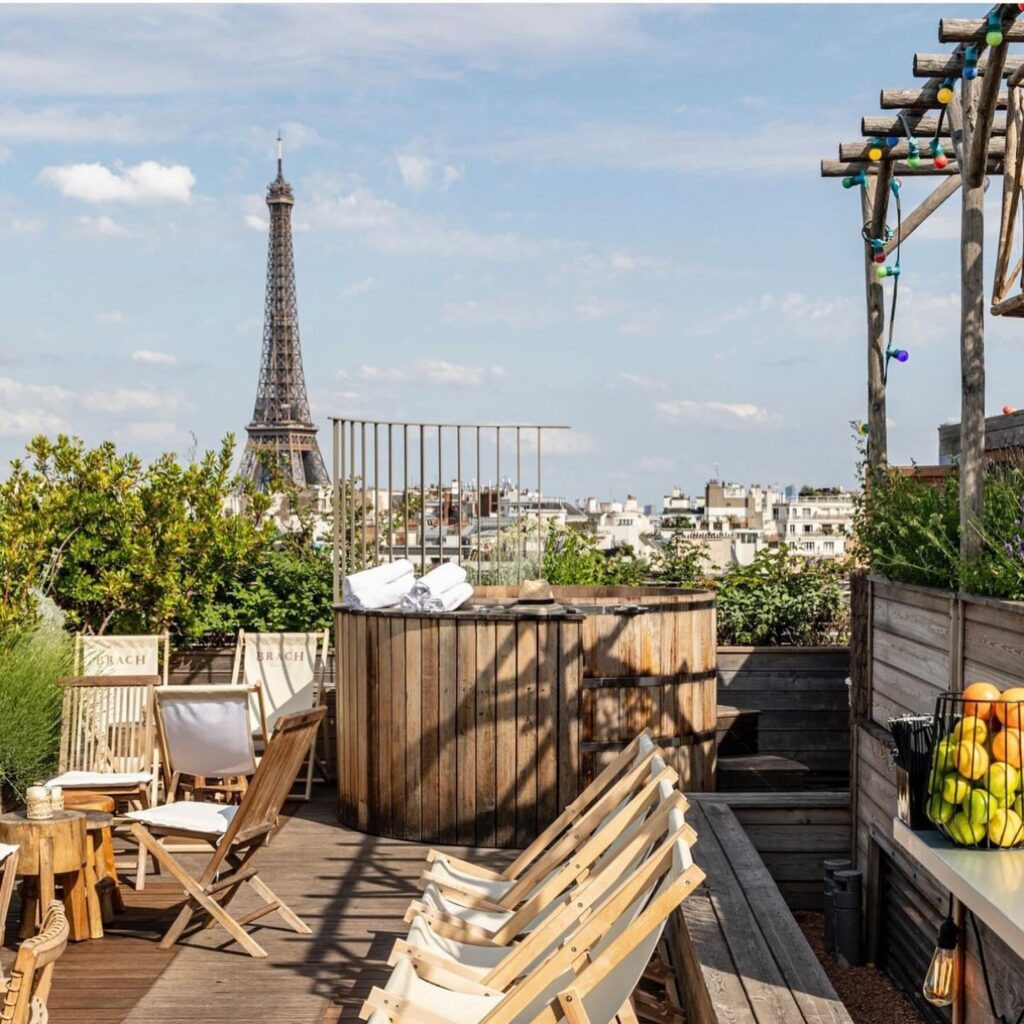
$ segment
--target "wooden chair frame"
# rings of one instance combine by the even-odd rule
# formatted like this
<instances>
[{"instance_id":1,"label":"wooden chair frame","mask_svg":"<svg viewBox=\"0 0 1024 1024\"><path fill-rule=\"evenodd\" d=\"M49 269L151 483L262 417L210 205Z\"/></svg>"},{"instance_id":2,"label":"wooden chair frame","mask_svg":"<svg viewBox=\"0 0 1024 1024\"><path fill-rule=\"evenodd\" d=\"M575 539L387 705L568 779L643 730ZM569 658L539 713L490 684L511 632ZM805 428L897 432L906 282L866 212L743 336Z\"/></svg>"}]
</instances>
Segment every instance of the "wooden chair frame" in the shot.
<instances>
[{"instance_id":1,"label":"wooden chair frame","mask_svg":"<svg viewBox=\"0 0 1024 1024\"><path fill-rule=\"evenodd\" d=\"M266 958L266 951L245 931L245 926L274 911L297 933L310 935L310 929L259 877L251 862L278 826L278 817L327 712L325 706L281 716L254 777L226 831L219 839L200 831L133 822L132 831L139 843L183 886L188 900L158 945L169 949L193 922L200 925L220 924L252 957ZM193 876L160 842L157 835L203 840L214 845L213 854L199 877ZM236 919L225 909L245 883L253 887L265 905Z\"/></svg>"},{"instance_id":2,"label":"wooden chair frame","mask_svg":"<svg viewBox=\"0 0 1024 1024\"><path fill-rule=\"evenodd\" d=\"M193 695L205 692L238 690L236 685L222 687L205 687L193 686L181 687L167 686L154 691L155 722L160 754L160 762L163 774L165 803L170 803L178 799L180 789L185 788L193 799L199 794L222 795L232 799L243 797L248 787L248 776L222 778L218 783L209 783L205 777L189 776L193 781L182 783L183 773L174 766L167 740L161 709L161 701L171 700L179 692L187 692ZM267 744L266 716L262 688L259 684L245 684L245 689L251 694L256 694L263 730L258 736L263 742L264 750ZM256 765L255 748L253 748L253 764Z\"/></svg>"},{"instance_id":3,"label":"wooden chair frame","mask_svg":"<svg viewBox=\"0 0 1024 1024\"><path fill-rule=\"evenodd\" d=\"M11 900L17 879L17 869L19 857L19 849L15 849L0 862L0 947L3 947L6 920L8 915ZM0 965L0 989L4 984L4 973Z\"/></svg>"},{"instance_id":4,"label":"wooden chair frame","mask_svg":"<svg viewBox=\"0 0 1024 1024\"><path fill-rule=\"evenodd\" d=\"M159 760L155 738L155 703L153 693L160 680L159 676L76 676L60 678L59 683L63 688L59 768L60 774L75 770L113 772L125 769L121 761L136 762L135 771L150 771L152 782L105 786L101 783L90 785L88 791L145 808L155 804L159 785ZM142 723L124 720L131 712L131 701L117 690L132 691L144 687ZM136 890L142 890L145 882L145 853L140 847L136 873ZM89 706L83 693L91 688L102 693L102 697Z\"/></svg>"},{"instance_id":5,"label":"wooden chair frame","mask_svg":"<svg viewBox=\"0 0 1024 1024\"><path fill-rule=\"evenodd\" d=\"M654 759L657 755L653 752L640 764L647 769L647 777L631 772L617 783L594 807L595 813L585 817L557 847L573 842L561 867L544 870L545 866L540 860L503 896L488 907L473 890L459 887L450 879L436 873L436 868L424 872L420 881L435 884L442 893L465 906L517 912L526 922L563 892L589 873L594 865L633 822L659 803L662 784L674 785L679 779L676 770L660 761L661 770L655 770ZM613 808L604 816L598 813L608 804Z\"/></svg>"},{"instance_id":6,"label":"wooden chair frame","mask_svg":"<svg viewBox=\"0 0 1024 1024\"><path fill-rule=\"evenodd\" d=\"M75 637L74 662L74 671L76 675L116 675L116 673L106 673L86 672L85 661L85 648L90 639L120 639L118 635L95 634L88 634L78 633ZM163 654L161 669L159 674L161 683L167 685L169 678L170 640L168 631L158 634L125 635L125 639L140 640L152 640L156 644L158 655L158 662L161 649ZM121 675L138 675L138 672L126 672Z\"/></svg>"},{"instance_id":7,"label":"wooden chair frame","mask_svg":"<svg viewBox=\"0 0 1024 1024\"><path fill-rule=\"evenodd\" d=\"M454 989L504 997L479 1024L511 1024L519 1019L529 1004L569 971L575 979L531 1020L531 1024L556 1024L564 1016L569 1024L590 1024L582 999L652 933L663 926L668 917L704 879L704 874L695 864L686 869L661 891L656 891L641 912L611 944L592 959L595 946L640 897L672 870L675 843L684 839L682 829L660 845L638 870L618 881L618 887L594 913L583 918L581 923L540 965L502 990L433 966L434 981ZM450 1024L448 1018L377 987L373 987L359 1014L365 1020L379 1010L394 1024ZM624 1006L631 993L623 993Z\"/></svg>"},{"instance_id":8,"label":"wooden chair frame","mask_svg":"<svg viewBox=\"0 0 1024 1024\"><path fill-rule=\"evenodd\" d=\"M564 858L573 841L566 836L574 825L582 823L594 807L609 790L622 781L623 777L641 778L646 770L646 763L656 754L663 756L661 751L654 745L650 728L644 728L557 817L502 871L494 871L435 849L428 850L427 861L432 862L440 856L459 869L483 878L510 881L524 881L519 896L556 864ZM650 742L653 748L644 759L644 767L634 766L633 762L644 740ZM617 801L601 802L602 811L598 813L598 822L604 818ZM533 871L529 881L523 879L532 867ZM535 866L539 861L546 866L539 868Z\"/></svg>"},{"instance_id":9,"label":"wooden chair frame","mask_svg":"<svg viewBox=\"0 0 1024 1024\"><path fill-rule=\"evenodd\" d=\"M5 1024L27 1024L31 1021L47 1021L46 1004L50 991L55 962L61 956L68 942L69 928L63 905L58 901L52 901L47 908L40 933L21 944L8 982L5 986L0 978L0 1023Z\"/></svg>"},{"instance_id":10,"label":"wooden chair frame","mask_svg":"<svg viewBox=\"0 0 1024 1024\"><path fill-rule=\"evenodd\" d=\"M482 977L471 969L465 970L450 960L420 948L404 939L396 940L389 961L393 966L399 956L406 955L421 969L418 973L426 980L433 980L434 967L465 976L502 992L527 971L550 946L561 941L581 920L590 915L595 905L631 870L637 870L636 859L647 848L656 848L657 844L668 839L681 840L691 847L697 842L697 835L687 824L677 831L672 828L672 812L684 813L688 806L686 799L677 791L665 800L628 842L598 871L561 899L561 906L535 929L525 934L520 942L507 946L508 952L497 966ZM451 927L442 916L427 912L422 914L430 927L438 934L465 942L473 942L471 937ZM415 915L407 915L406 920L411 922Z\"/></svg>"},{"instance_id":11,"label":"wooden chair frame","mask_svg":"<svg viewBox=\"0 0 1024 1024\"><path fill-rule=\"evenodd\" d=\"M316 708L323 704L326 669L330 639L329 628L324 630L295 634L310 637L319 637L316 646L316 662L313 669L313 688L312 707ZM253 631L239 630L236 645L232 669L231 684L236 685L251 685L255 682L246 678L244 667L244 657L246 638L250 636L264 636L287 635L284 631L274 633L258 634ZM314 765L318 760L315 740L309 755L301 793L292 795L290 799L300 799L307 802L311 799L314 774ZM265 707L265 700L261 697L260 713L264 738L268 735L268 723ZM320 776L324 782L328 777L325 765L320 761Z\"/></svg>"}]
</instances>

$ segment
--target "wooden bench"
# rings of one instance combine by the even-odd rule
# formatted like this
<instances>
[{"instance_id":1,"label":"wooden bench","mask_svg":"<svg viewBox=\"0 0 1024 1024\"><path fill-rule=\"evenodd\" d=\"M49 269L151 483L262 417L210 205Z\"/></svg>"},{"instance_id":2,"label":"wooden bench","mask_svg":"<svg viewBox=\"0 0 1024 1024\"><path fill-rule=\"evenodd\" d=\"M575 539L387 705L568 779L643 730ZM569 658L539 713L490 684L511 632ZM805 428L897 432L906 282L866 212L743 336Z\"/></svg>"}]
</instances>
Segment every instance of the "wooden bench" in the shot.
<instances>
[{"instance_id":1,"label":"wooden bench","mask_svg":"<svg viewBox=\"0 0 1024 1024\"><path fill-rule=\"evenodd\" d=\"M693 801L686 817L699 836L693 855L707 875L707 881L685 901L674 919L671 948L688 1024L853 1024L850 1017L786 905L776 885L731 809L723 803Z\"/></svg>"}]
</instances>

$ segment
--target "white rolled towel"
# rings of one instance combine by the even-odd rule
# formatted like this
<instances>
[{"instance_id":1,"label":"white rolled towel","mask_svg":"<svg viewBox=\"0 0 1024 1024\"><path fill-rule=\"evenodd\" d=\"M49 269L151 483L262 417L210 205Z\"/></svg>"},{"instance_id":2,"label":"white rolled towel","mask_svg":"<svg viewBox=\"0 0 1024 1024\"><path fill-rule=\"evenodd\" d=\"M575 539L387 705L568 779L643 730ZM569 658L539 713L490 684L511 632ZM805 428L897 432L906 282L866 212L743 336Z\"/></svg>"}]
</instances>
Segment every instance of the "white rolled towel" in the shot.
<instances>
[{"instance_id":1,"label":"white rolled towel","mask_svg":"<svg viewBox=\"0 0 1024 1024\"><path fill-rule=\"evenodd\" d=\"M423 610L429 612L437 612L452 611L459 608L472 598L474 591L472 585L467 582L463 582L445 591L438 596L426 598L422 603Z\"/></svg>"},{"instance_id":2,"label":"white rolled towel","mask_svg":"<svg viewBox=\"0 0 1024 1024\"><path fill-rule=\"evenodd\" d=\"M447 591L467 581L467 573L462 567L453 562L448 562L427 573L416 582L413 588L413 594L421 599L435 598L440 596Z\"/></svg>"},{"instance_id":3,"label":"white rolled towel","mask_svg":"<svg viewBox=\"0 0 1024 1024\"><path fill-rule=\"evenodd\" d=\"M421 599L411 591L402 597L399 605L402 611L413 613L423 611Z\"/></svg>"},{"instance_id":4,"label":"white rolled towel","mask_svg":"<svg viewBox=\"0 0 1024 1024\"><path fill-rule=\"evenodd\" d=\"M396 604L412 587L414 580L412 563L404 558L384 564L346 576L343 581L343 604L348 607L359 608L378 608ZM383 600L388 600L385 604L379 603Z\"/></svg>"}]
</instances>

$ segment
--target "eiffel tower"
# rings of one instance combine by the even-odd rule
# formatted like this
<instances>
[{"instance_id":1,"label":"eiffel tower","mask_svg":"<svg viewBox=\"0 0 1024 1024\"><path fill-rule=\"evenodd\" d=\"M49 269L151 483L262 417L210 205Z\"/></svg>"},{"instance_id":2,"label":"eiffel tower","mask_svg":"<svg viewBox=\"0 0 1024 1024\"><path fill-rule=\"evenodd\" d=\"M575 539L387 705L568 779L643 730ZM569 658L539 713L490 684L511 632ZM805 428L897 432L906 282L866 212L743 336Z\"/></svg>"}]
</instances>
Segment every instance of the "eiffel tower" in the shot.
<instances>
[{"instance_id":1,"label":"eiffel tower","mask_svg":"<svg viewBox=\"0 0 1024 1024\"><path fill-rule=\"evenodd\" d=\"M270 488L274 474L279 475L283 482L304 490L331 482L316 438L317 429L311 420L302 363L299 334L291 224L291 214L294 201L292 188L283 177L281 140L278 136L277 178L268 185L266 200L270 216L264 328L258 387L252 420L247 427L248 439L240 472L243 479L253 481L261 491Z\"/></svg>"}]
</instances>

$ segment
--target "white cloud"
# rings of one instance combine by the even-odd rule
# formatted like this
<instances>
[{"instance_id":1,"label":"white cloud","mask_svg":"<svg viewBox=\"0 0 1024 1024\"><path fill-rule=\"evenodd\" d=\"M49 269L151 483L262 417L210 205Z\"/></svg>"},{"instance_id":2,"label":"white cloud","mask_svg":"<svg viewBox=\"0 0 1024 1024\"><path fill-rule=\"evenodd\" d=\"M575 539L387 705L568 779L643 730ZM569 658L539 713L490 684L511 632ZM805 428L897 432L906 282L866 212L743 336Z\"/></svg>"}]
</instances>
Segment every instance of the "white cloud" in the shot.
<instances>
[{"instance_id":1,"label":"white cloud","mask_svg":"<svg viewBox=\"0 0 1024 1024\"><path fill-rule=\"evenodd\" d=\"M416 156L412 154L401 154L395 159L403 182L409 188L415 191L426 189L430 185L435 162L429 158Z\"/></svg>"},{"instance_id":2,"label":"white cloud","mask_svg":"<svg viewBox=\"0 0 1024 1024\"><path fill-rule=\"evenodd\" d=\"M189 203L196 178L186 165L165 165L149 159L133 166L116 165L111 169L99 163L81 163L46 167L40 172L39 180L56 188L66 197L90 203L122 202L132 204L143 204L168 202Z\"/></svg>"},{"instance_id":3,"label":"white cloud","mask_svg":"<svg viewBox=\"0 0 1024 1024\"><path fill-rule=\"evenodd\" d=\"M836 137L831 126L821 123L772 120L745 131L731 127L726 131L705 131L654 124L620 123L584 123L556 131L470 145L461 149L467 156L495 161L594 168L599 167L637 171L708 176L723 175L746 177L803 173L820 159L821 138Z\"/></svg>"},{"instance_id":4,"label":"white cloud","mask_svg":"<svg viewBox=\"0 0 1024 1024\"><path fill-rule=\"evenodd\" d=\"M629 372L620 372L618 376L618 380L632 387L644 390L664 390L667 386L665 382L654 378Z\"/></svg>"},{"instance_id":5,"label":"white cloud","mask_svg":"<svg viewBox=\"0 0 1024 1024\"><path fill-rule=\"evenodd\" d=\"M253 230L260 232L266 232L269 228L269 223L267 219L256 214L248 213L244 217L244 222L246 226Z\"/></svg>"},{"instance_id":6,"label":"white cloud","mask_svg":"<svg viewBox=\"0 0 1024 1024\"><path fill-rule=\"evenodd\" d=\"M542 457L551 456L573 456L593 453L597 447L593 437L584 432L567 429L565 430L544 430L541 442ZM522 433L521 442L524 450L537 451L537 430L527 430Z\"/></svg>"},{"instance_id":7,"label":"white cloud","mask_svg":"<svg viewBox=\"0 0 1024 1024\"><path fill-rule=\"evenodd\" d=\"M82 405L91 412L119 414L134 412L170 411L179 407L180 403L179 396L146 388L116 388L108 390L98 390L85 393L82 397Z\"/></svg>"},{"instance_id":8,"label":"white cloud","mask_svg":"<svg viewBox=\"0 0 1024 1024\"><path fill-rule=\"evenodd\" d=\"M481 367L462 365L440 360L422 360L416 367L427 382L436 384L445 385L479 386L484 380L486 373L485 369Z\"/></svg>"},{"instance_id":9,"label":"white cloud","mask_svg":"<svg viewBox=\"0 0 1024 1024\"><path fill-rule=\"evenodd\" d=\"M130 423L117 433L127 440L142 443L173 443L183 438L183 433L174 422L167 420L143 420Z\"/></svg>"},{"instance_id":10,"label":"white cloud","mask_svg":"<svg viewBox=\"0 0 1024 1024\"><path fill-rule=\"evenodd\" d=\"M371 276L353 283L341 291L341 298L346 299L353 298L367 293L375 289L377 285L376 279Z\"/></svg>"},{"instance_id":11,"label":"white cloud","mask_svg":"<svg viewBox=\"0 0 1024 1024\"><path fill-rule=\"evenodd\" d=\"M761 407L748 403L729 403L713 401L699 402L688 400L673 400L656 403L656 410L664 416L674 419L688 419L701 421L714 425L723 425L727 423L762 424L769 420L768 413Z\"/></svg>"},{"instance_id":12,"label":"white cloud","mask_svg":"<svg viewBox=\"0 0 1024 1024\"><path fill-rule=\"evenodd\" d=\"M501 378L507 374L503 366L482 367L455 363L439 359L421 359L410 367L396 367L390 368L363 364L351 372L342 370L337 372L338 379L344 381L358 380L375 384L388 384L409 382L422 386L426 385L445 386L453 385L475 387L484 383L489 378Z\"/></svg>"},{"instance_id":13,"label":"white cloud","mask_svg":"<svg viewBox=\"0 0 1024 1024\"><path fill-rule=\"evenodd\" d=\"M89 234L104 238L129 238L138 236L136 232L105 214L98 217L82 216L77 218L78 225Z\"/></svg>"},{"instance_id":14,"label":"white cloud","mask_svg":"<svg viewBox=\"0 0 1024 1024\"><path fill-rule=\"evenodd\" d=\"M98 311L95 315L96 322L100 324L120 324L125 322L125 318L122 312L115 310L108 310L104 311Z\"/></svg>"},{"instance_id":15,"label":"white cloud","mask_svg":"<svg viewBox=\"0 0 1024 1024\"><path fill-rule=\"evenodd\" d=\"M46 434L53 434L69 430L65 421L57 415L44 410L24 410L0 409L0 434L7 436Z\"/></svg>"},{"instance_id":16,"label":"white cloud","mask_svg":"<svg viewBox=\"0 0 1024 1024\"><path fill-rule=\"evenodd\" d=\"M41 219L35 218L21 218L15 217L11 219L11 228L16 234L25 235L36 235L42 232L45 225Z\"/></svg>"},{"instance_id":17,"label":"white cloud","mask_svg":"<svg viewBox=\"0 0 1024 1024\"><path fill-rule=\"evenodd\" d=\"M28 110L7 106L0 108L0 139L8 143L121 143L136 142L155 133L131 117L109 113L97 116L85 115L65 107L53 107Z\"/></svg>"},{"instance_id":18,"label":"white cloud","mask_svg":"<svg viewBox=\"0 0 1024 1024\"><path fill-rule=\"evenodd\" d=\"M562 248L562 244L555 241L534 241L511 233L487 234L452 225L440 218L415 213L390 200L379 197L366 187L340 193L334 188L321 182L314 184L308 210L309 221L318 228L348 232L362 236L367 243L379 251L390 253L428 253L446 257L457 256L504 261L522 260L544 251Z\"/></svg>"},{"instance_id":19,"label":"white cloud","mask_svg":"<svg viewBox=\"0 0 1024 1024\"><path fill-rule=\"evenodd\" d=\"M6 377L0 377L0 398L6 403L15 403L21 401L28 401L34 404L62 404L71 400L74 396L72 392L56 385L39 385L29 384Z\"/></svg>"},{"instance_id":20,"label":"white cloud","mask_svg":"<svg viewBox=\"0 0 1024 1024\"><path fill-rule=\"evenodd\" d=\"M142 349L138 349L132 352L132 361L139 363L168 366L172 366L177 365L177 357L172 354L156 350Z\"/></svg>"}]
</instances>

